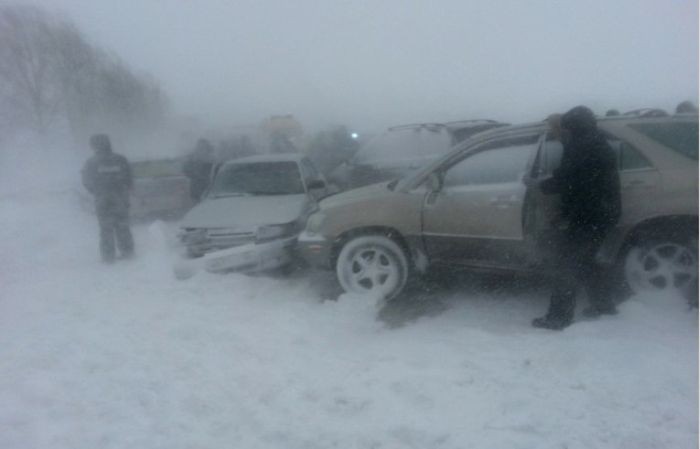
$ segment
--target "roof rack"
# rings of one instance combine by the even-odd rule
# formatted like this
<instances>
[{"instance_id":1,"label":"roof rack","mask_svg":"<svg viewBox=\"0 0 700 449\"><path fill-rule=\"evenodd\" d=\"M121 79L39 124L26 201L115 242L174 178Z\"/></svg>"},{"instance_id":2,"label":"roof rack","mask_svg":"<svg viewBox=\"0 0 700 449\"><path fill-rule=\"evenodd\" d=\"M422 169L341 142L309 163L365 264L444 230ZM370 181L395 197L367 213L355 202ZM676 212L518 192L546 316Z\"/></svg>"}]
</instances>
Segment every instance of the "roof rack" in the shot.
<instances>
[{"instance_id":1,"label":"roof rack","mask_svg":"<svg viewBox=\"0 0 700 449\"><path fill-rule=\"evenodd\" d=\"M627 112L621 115L628 117L632 116L639 117L666 117L670 115L662 109L656 108L640 108L642 109L637 109Z\"/></svg>"},{"instance_id":2,"label":"roof rack","mask_svg":"<svg viewBox=\"0 0 700 449\"><path fill-rule=\"evenodd\" d=\"M442 123L418 123L414 124L410 124L393 126L388 128L389 132L390 131L405 129L420 129L427 128L425 129L434 128L444 128L447 126Z\"/></svg>"},{"instance_id":3,"label":"roof rack","mask_svg":"<svg viewBox=\"0 0 700 449\"><path fill-rule=\"evenodd\" d=\"M437 128L453 128L457 126L464 126L473 125L475 126L489 124L497 124L501 122L489 119L472 119L468 120L463 120L453 121L442 123L436 122L420 123L392 126L387 129L391 131L405 129Z\"/></svg>"},{"instance_id":4,"label":"roof rack","mask_svg":"<svg viewBox=\"0 0 700 449\"><path fill-rule=\"evenodd\" d=\"M483 124L494 124L501 123L497 121L490 119L471 119L469 120L462 120L446 122L445 125L449 126L452 125L465 124L463 125L472 124L476 125Z\"/></svg>"}]
</instances>

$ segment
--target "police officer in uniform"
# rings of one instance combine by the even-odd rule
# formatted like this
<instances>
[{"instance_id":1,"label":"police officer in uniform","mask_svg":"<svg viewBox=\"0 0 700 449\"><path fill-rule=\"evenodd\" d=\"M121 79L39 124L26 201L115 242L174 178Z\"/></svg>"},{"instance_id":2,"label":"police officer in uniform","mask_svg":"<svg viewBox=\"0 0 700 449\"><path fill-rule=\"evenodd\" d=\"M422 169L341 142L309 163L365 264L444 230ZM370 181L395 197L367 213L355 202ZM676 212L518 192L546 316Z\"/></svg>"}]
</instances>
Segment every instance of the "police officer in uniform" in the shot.
<instances>
[{"instance_id":1,"label":"police officer in uniform","mask_svg":"<svg viewBox=\"0 0 700 449\"><path fill-rule=\"evenodd\" d=\"M82 170L82 182L86 189L93 195L100 231L100 251L103 262L112 263L116 258L115 241L121 258L131 258L134 253L134 244L129 222L129 195L133 186L133 179L130 166L126 158L112 151L110 140L106 134L97 134L90 137L90 144L95 154L85 164Z\"/></svg>"}]
</instances>

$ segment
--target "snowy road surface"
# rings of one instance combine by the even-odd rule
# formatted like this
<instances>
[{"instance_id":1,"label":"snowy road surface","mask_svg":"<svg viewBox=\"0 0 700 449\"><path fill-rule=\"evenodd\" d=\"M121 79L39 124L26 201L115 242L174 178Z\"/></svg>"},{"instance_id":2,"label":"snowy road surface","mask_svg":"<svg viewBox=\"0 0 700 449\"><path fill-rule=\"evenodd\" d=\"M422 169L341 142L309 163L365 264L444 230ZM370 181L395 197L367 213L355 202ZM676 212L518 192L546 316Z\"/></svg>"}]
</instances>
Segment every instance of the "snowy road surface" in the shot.
<instances>
[{"instance_id":1,"label":"snowy road surface","mask_svg":"<svg viewBox=\"0 0 700 449\"><path fill-rule=\"evenodd\" d=\"M620 316L578 323L561 333L532 329L528 321L545 311L546 290L505 284L495 291L466 283L456 290L422 296L378 310L365 298L343 296L337 301L321 301L324 294L317 276L275 278L201 274L185 282L174 280L163 225L135 226L138 259L106 267L97 262L96 225L67 193L38 193L0 197L0 253L0 449L203 448L417 448L539 448L694 448L698 438L698 342L697 311L689 311L679 298L636 297L622 305Z\"/></svg>"}]
</instances>

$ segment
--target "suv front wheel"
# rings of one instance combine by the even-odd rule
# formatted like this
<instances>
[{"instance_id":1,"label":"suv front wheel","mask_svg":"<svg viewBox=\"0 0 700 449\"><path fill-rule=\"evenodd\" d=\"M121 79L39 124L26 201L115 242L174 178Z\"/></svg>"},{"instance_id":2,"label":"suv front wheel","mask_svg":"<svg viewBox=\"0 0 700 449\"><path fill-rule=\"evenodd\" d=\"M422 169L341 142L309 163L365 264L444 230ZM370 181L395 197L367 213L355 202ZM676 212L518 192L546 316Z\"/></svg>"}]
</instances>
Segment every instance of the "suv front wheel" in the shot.
<instances>
[{"instance_id":1,"label":"suv front wheel","mask_svg":"<svg viewBox=\"0 0 700 449\"><path fill-rule=\"evenodd\" d=\"M408 279L409 265L405 251L393 240L384 236L365 236L354 237L344 245L338 257L336 265L336 272L340 285L346 292L364 294L378 295L385 299L392 299L399 295L404 288Z\"/></svg>"}]
</instances>

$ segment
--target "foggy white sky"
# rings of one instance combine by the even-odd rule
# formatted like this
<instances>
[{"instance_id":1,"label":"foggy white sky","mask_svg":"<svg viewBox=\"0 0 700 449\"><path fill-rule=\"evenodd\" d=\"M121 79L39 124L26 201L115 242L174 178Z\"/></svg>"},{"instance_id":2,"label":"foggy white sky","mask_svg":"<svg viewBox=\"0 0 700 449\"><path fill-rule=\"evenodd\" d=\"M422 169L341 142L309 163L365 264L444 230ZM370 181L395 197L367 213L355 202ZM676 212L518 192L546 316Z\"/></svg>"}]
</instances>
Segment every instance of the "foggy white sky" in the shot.
<instances>
[{"instance_id":1,"label":"foggy white sky","mask_svg":"<svg viewBox=\"0 0 700 449\"><path fill-rule=\"evenodd\" d=\"M601 114L608 108L628 109L653 105L672 109L678 101L698 98L698 4L696 0L473 0L412 1L408 0L233 0L24 0L66 13L93 41L117 53L132 66L161 80L178 113L197 116L217 125L256 123L269 114L295 113L308 128L339 122L359 129L407 122L478 118L484 117L512 121L533 120L578 104L587 104Z\"/></svg>"}]
</instances>

